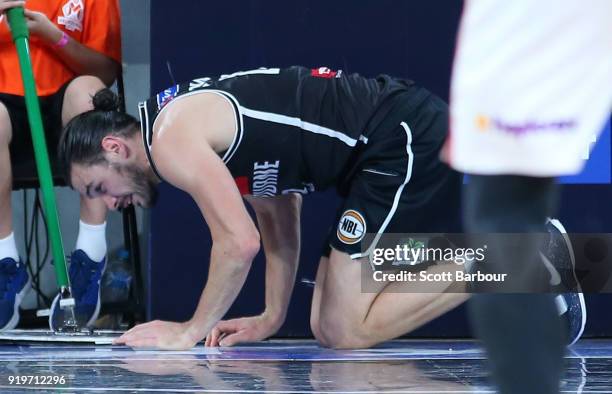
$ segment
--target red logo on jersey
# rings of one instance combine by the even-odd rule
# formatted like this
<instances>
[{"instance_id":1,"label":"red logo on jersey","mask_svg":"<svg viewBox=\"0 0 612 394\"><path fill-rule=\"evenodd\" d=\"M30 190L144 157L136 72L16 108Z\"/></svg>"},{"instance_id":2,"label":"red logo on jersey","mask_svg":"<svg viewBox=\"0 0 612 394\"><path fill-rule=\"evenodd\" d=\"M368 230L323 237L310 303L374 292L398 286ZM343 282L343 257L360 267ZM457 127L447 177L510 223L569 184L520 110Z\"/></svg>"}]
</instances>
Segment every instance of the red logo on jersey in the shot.
<instances>
[{"instance_id":1,"label":"red logo on jersey","mask_svg":"<svg viewBox=\"0 0 612 394\"><path fill-rule=\"evenodd\" d=\"M330 78L328 79L340 77L341 71L334 71L326 67L319 67L321 68L313 69L311 71L311 76L316 77L325 78Z\"/></svg>"},{"instance_id":2,"label":"red logo on jersey","mask_svg":"<svg viewBox=\"0 0 612 394\"><path fill-rule=\"evenodd\" d=\"M241 195L246 195L251 193L249 185L249 181L247 176L243 176L235 178L235 181Z\"/></svg>"}]
</instances>

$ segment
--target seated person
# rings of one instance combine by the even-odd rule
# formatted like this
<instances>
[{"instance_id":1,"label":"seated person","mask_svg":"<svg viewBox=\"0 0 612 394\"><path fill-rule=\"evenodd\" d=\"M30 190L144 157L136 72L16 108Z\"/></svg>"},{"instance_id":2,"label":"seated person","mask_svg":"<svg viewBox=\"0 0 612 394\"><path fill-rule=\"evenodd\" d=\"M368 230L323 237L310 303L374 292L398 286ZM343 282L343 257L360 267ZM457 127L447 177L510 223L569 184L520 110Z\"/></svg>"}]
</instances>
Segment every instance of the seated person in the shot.
<instances>
[{"instance_id":1,"label":"seated person","mask_svg":"<svg viewBox=\"0 0 612 394\"><path fill-rule=\"evenodd\" d=\"M0 0L0 330L12 329L19 323L19 305L29 287L30 280L25 266L19 256L13 231L11 206L12 166L33 160L34 156L17 53L12 41L5 10L18 6L25 7L25 16L30 32L30 52L41 108L48 149L53 158L62 126L76 115L93 108L91 98L96 91L112 84L119 74L121 57L119 8L116 0L103 1L87 0L34 0L22 1ZM99 281L105 265L106 247L105 229L107 209L101 200L81 198L79 232L75 250L71 257L70 279L80 321L90 324L96 319L99 311ZM57 309L57 297L51 309Z\"/></svg>"}]
</instances>

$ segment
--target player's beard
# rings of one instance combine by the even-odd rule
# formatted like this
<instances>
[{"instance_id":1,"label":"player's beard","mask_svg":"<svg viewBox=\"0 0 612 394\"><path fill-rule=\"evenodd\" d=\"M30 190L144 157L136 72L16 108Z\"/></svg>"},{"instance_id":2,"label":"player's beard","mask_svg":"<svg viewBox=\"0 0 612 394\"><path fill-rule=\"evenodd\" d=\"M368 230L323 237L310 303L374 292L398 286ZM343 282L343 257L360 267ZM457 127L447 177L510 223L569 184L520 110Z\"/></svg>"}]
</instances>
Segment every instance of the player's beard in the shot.
<instances>
[{"instance_id":1,"label":"player's beard","mask_svg":"<svg viewBox=\"0 0 612 394\"><path fill-rule=\"evenodd\" d=\"M149 179L145 171L132 164L128 164L119 166L115 165L117 172L125 176L129 179L133 195L132 200L134 202L134 197L138 198L140 204L143 208L147 208L155 204L158 196L158 193L154 183Z\"/></svg>"}]
</instances>

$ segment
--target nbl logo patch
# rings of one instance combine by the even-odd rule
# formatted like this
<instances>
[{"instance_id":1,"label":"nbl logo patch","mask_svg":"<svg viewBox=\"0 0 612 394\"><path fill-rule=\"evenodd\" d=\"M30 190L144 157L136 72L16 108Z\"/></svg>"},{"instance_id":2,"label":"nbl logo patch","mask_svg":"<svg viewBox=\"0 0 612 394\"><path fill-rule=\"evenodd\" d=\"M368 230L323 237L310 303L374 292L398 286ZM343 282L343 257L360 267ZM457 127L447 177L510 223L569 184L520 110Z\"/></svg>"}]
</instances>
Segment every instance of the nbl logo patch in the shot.
<instances>
[{"instance_id":1,"label":"nbl logo patch","mask_svg":"<svg viewBox=\"0 0 612 394\"><path fill-rule=\"evenodd\" d=\"M366 224L365 220L361 214L354 210L346 210L340 219L337 230L337 235L340 240L341 241L346 244L354 244L362 240L366 233Z\"/></svg>"}]
</instances>

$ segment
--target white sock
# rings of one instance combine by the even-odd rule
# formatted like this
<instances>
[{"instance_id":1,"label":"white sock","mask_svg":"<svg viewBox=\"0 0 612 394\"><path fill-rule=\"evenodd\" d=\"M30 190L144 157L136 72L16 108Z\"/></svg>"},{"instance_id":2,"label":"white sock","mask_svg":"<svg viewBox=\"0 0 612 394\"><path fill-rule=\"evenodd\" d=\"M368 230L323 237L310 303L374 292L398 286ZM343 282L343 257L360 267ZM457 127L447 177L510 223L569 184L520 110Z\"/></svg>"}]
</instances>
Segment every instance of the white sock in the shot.
<instances>
[{"instance_id":1,"label":"white sock","mask_svg":"<svg viewBox=\"0 0 612 394\"><path fill-rule=\"evenodd\" d=\"M13 231L9 236L3 239L0 239L0 260L7 258L11 258L19 262L19 257Z\"/></svg>"},{"instance_id":2,"label":"white sock","mask_svg":"<svg viewBox=\"0 0 612 394\"><path fill-rule=\"evenodd\" d=\"M91 225L79 220L79 231L76 243L76 249L83 250L90 259L96 262L101 262L106 255L107 251L106 236L105 237L106 222L99 225Z\"/></svg>"},{"instance_id":3,"label":"white sock","mask_svg":"<svg viewBox=\"0 0 612 394\"><path fill-rule=\"evenodd\" d=\"M555 302L557 309L559 317L568 311L568 307L567 303L562 295L557 295L555 298Z\"/></svg>"}]
</instances>

